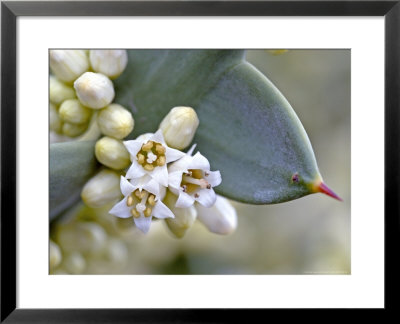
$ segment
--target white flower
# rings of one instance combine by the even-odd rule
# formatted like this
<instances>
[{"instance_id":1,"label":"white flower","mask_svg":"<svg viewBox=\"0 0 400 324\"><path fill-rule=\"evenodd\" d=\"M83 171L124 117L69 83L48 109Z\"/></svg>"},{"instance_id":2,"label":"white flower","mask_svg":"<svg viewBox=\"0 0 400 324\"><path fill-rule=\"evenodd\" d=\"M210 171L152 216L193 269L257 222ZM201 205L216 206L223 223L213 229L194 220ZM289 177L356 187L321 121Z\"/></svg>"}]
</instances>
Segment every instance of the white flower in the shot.
<instances>
[{"instance_id":1,"label":"white flower","mask_svg":"<svg viewBox=\"0 0 400 324\"><path fill-rule=\"evenodd\" d=\"M161 130L159 130L147 139L146 136L129 141L125 141L124 144L131 156L132 164L126 174L126 178L131 179L141 178L143 176L147 174L163 186L168 187L168 174L167 163L175 161L185 156L185 153L179 151L168 147L165 142Z\"/></svg>"},{"instance_id":2,"label":"white flower","mask_svg":"<svg viewBox=\"0 0 400 324\"><path fill-rule=\"evenodd\" d=\"M219 171L210 171L210 165L208 160L198 152L193 156L191 156L195 146L195 144L184 157L171 165L168 169L169 173L169 178L168 182L169 188L172 192L179 196L175 207L185 208L191 206L196 201L206 207L210 207L216 202L216 195L213 188L221 183L221 176Z\"/></svg>"},{"instance_id":3,"label":"white flower","mask_svg":"<svg viewBox=\"0 0 400 324\"><path fill-rule=\"evenodd\" d=\"M237 225L237 214L235 208L231 204L228 199L218 195L217 196L215 204L211 207L207 208L198 204L195 205L198 215L197 219L207 227L209 231L218 234L230 234L236 229Z\"/></svg>"},{"instance_id":4,"label":"white flower","mask_svg":"<svg viewBox=\"0 0 400 324\"><path fill-rule=\"evenodd\" d=\"M125 178L121 176L120 184L120 188L124 198L113 207L109 212L111 214L121 218L128 218L133 216L134 223L138 229L145 233L149 231L152 219L153 216L161 219L170 218L174 218L174 215L166 205L162 203L160 195L160 186L154 179L140 179L136 180L135 185L130 182Z\"/></svg>"}]
</instances>

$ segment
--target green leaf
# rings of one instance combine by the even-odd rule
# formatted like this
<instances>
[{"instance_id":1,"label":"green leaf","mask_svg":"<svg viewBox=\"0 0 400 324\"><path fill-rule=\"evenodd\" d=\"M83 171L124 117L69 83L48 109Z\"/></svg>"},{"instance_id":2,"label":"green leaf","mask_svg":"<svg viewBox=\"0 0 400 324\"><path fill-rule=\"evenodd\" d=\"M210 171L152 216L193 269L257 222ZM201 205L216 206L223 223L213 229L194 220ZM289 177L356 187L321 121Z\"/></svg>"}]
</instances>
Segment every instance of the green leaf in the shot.
<instances>
[{"instance_id":1,"label":"green leaf","mask_svg":"<svg viewBox=\"0 0 400 324\"><path fill-rule=\"evenodd\" d=\"M75 142L57 143L50 145L50 180L49 188L50 210L50 221L73 204L79 199L82 187L94 172L97 164L94 154L94 141L89 141Z\"/></svg>"},{"instance_id":2,"label":"green leaf","mask_svg":"<svg viewBox=\"0 0 400 324\"><path fill-rule=\"evenodd\" d=\"M244 202L256 204L265 204L282 202L298 198L316 191L321 179L310 143L302 125L288 102L273 84L244 59L244 51L238 50L129 50L129 64L122 76L115 80L117 102L132 110L135 120L135 128L129 138L133 138L145 132L155 132L164 116L175 106L192 106L196 111L201 121L194 142L198 144L197 149L209 159L213 170L220 170L222 175L222 184L216 188L217 192L229 198Z\"/></svg>"}]
</instances>

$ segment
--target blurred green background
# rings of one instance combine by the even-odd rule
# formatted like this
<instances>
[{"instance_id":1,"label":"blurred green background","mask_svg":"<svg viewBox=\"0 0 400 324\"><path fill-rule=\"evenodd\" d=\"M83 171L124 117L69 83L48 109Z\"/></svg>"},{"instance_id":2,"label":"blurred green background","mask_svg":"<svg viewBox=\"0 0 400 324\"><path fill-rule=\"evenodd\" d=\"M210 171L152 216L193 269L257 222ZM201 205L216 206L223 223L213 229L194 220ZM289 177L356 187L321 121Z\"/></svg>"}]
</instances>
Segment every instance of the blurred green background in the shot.
<instances>
[{"instance_id":1,"label":"blurred green background","mask_svg":"<svg viewBox=\"0 0 400 324\"><path fill-rule=\"evenodd\" d=\"M106 253L82 252L84 265L79 272L91 274L350 274L351 269L350 254L351 249L350 230L351 226L350 209L350 102L351 62L350 50L291 50L277 55L274 51L262 50L249 50L246 58L276 85L291 104L304 126L312 144L323 179L344 201L340 202L322 194L314 194L291 202L274 205L260 206L233 203L238 213L238 226L233 234L222 236L211 233L198 222L188 231L183 239L176 239L168 230L163 221L153 222L150 232L146 236L128 229L116 234L109 223L111 217L105 210L96 212L84 210L80 217L86 220L95 220L101 224L107 233L109 242ZM65 261L55 273L71 273ZM54 229L51 234L57 240Z\"/></svg>"}]
</instances>

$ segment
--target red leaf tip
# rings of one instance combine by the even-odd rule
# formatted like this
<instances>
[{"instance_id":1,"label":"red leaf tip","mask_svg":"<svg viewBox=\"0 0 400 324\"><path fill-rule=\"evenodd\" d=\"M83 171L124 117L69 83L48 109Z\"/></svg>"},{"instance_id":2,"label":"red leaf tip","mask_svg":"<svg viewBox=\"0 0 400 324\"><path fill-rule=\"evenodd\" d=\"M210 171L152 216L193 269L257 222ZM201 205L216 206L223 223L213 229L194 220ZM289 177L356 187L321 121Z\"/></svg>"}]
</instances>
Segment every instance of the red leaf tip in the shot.
<instances>
[{"instance_id":1,"label":"red leaf tip","mask_svg":"<svg viewBox=\"0 0 400 324\"><path fill-rule=\"evenodd\" d=\"M320 182L320 184L316 186L317 191L325 194L331 197L340 201L343 201L340 197L327 186L324 182Z\"/></svg>"}]
</instances>

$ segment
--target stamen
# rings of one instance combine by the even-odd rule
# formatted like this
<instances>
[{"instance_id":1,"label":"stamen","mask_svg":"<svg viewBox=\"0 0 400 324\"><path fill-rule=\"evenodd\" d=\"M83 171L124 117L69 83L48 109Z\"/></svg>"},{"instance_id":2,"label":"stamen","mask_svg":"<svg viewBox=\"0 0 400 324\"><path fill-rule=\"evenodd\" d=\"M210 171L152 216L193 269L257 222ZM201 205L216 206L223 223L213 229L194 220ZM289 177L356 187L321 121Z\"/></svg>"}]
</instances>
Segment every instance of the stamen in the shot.
<instances>
[{"instance_id":1,"label":"stamen","mask_svg":"<svg viewBox=\"0 0 400 324\"><path fill-rule=\"evenodd\" d=\"M153 146L153 142L152 141L148 141L147 143L142 145L142 150L145 151L150 151Z\"/></svg>"},{"instance_id":2,"label":"stamen","mask_svg":"<svg viewBox=\"0 0 400 324\"><path fill-rule=\"evenodd\" d=\"M155 206L155 197L154 195L150 195L147 201L150 206Z\"/></svg>"},{"instance_id":3,"label":"stamen","mask_svg":"<svg viewBox=\"0 0 400 324\"><path fill-rule=\"evenodd\" d=\"M182 185L183 192L186 192L187 186L186 185Z\"/></svg>"},{"instance_id":4,"label":"stamen","mask_svg":"<svg viewBox=\"0 0 400 324\"><path fill-rule=\"evenodd\" d=\"M166 150L164 146L160 144L157 144L155 149L158 154L161 155L165 154Z\"/></svg>"},{"instance_id":5,"label":"stamen","mask_svg":"<svg viewBox=\"0 0 400 324\"><path fill-rule=\"evenodd\" d=\"M140 199L143 197L144 193L142 190L142 192L138 189L133 193Z\"/></svg>"},{"instance_id":6,"label":"stamen","mask_svg":"<svg viewBox=\"0 0 400 324\"><path fill-rule=\"evenodd\" d=\"M149 207L148 206L144 212L145 217L147 217L151 216L152 211L153 210Z\"/></svg>"},{"instance_id":7,"label":"stamen","mask_svg":"<svg viewBox=\"0 0 400 324\"><path fill-rule=\"evenodd\" d=\"M199 194L195 193L194 196L195 198L199 198Z\"/></svg>"},{"instance_id":8,"label":"stamen","mask_svg":"<svg viewBox=\"0 0 400 324\"><path fill-rule=\"evenodd\" d=\"M206 187L207 189L211 189L211 185L209 183Z\"/></svg>"},{"instance_id":9,"label":"stamen","mask_svg":"<svg viewBox=\"0 0 400 324\"><path fill-rule=\"evenodd\" d=\"M127 206L130 207L134 204L134 201L132 195L130 195L129 197L128 195L127 202Z\"/></svg>"},{"instance_id":10,"label":"stamen","mask_svg":"<svg viewBox=\"0 0 400 324\"><path fill-rule=\"evenodd\" d=\"M132 216L136 218L140 217L140 213L134 208L132 208L131 211Z\"/></svg>"},{"instance_id":11,"label":"stamen","mask_svg":"<svg viewBox=\"0 0 400 324\"><path fill-rule=\"evenodd\" d=\"M148 171L150 171L154 170L155 167L151 164L146 164L143 168Z\"/></svg>"},{"instance_id":12,"label":"stamen","mask_svg":"<svg viewBox=\"0 0 400 324\"><path fill-rule=\"evenodd\" d=\"M145 156L142 154L140 152L137 156L139 165L140 164L143 164L145 161Z\"/></svg>"},{"instance_id":13,"label":"stamen","mask_svg":"<svg viewBox=\"0 0 400 324\"><path fill-rule=\"evenodd\" d=\"M198 179L202 179L203 175L202 174L202 170L197 169L194 169L190 170L192 174L192 177Z\"/></svg>"},{"instance_id":14,"label":"stamen","mask_svg":"<svg viewBox=\"0 0 400 324\"><path fill-rule=\"evenodd\" d=\"M208 174L210 173L206 172L203 174L207 177L210 175Z\"/></svg>"},{"instance_id":15,"label":"stamen","mask_svg":"<svg viewBox=\"0 0 400 324\"><path fill-rule=\"evenodd\" d=\"M158 166L162 166L165 165L166 161L166 157L164 156L160 156L157 160L157 164Z\"/></svg>"},{"instance_id":16,"label":"stamen","mask_svg":"<svg viewBox=\"0 0 400 324\"><path fill-rule=\"evenodd\" d=\"M210 184L204 179L196 179L186 175L183 175L182 180L187 183L191 183L199 186L203 189L208 187L207 186Z\"/></svg>"}]
</instances>

